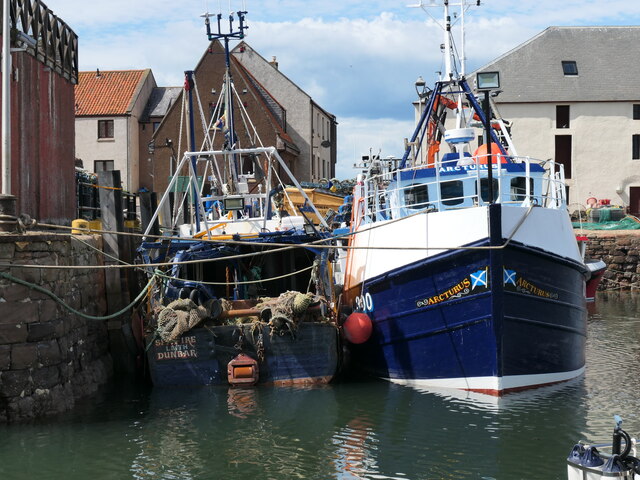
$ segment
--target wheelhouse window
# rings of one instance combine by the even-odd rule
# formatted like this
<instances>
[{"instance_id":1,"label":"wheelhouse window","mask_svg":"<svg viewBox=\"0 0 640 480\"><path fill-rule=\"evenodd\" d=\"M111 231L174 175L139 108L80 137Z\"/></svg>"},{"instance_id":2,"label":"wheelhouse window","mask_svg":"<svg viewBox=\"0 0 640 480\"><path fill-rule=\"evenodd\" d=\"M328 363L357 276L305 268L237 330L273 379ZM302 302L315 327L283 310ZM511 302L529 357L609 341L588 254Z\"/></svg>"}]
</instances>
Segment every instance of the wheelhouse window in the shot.
<instances>
[{"instance_id":1,"label":"wheelhouse window","mask_svg":"<svg viewBox=\"0 0 640 480\"><path fill-rule=\"evenodd\" d=\"M632 137L632 159L636 160L640 158L640 135L635 133Z\"/></svg>"},{"instance_id":2,"label":"wheelhouse window","mask_svg":"<svg viewBox=\"0 0 640 480\"><path fill-rule=\"evenodd\" d=\"M562 66L564 75L567 76L577 76L578 74L577 64L576 61L562 61Z\"/></svg>"},{"instance_id":3,"label":"wheelhouse window","mask_svg":"<svg viewBox=\"0 0 640 480\"><path fill-rule=\"evenodd\" d=\"M488 178L480 178L481 197L482 201L487 202L489 201L489 197ZM498 184L498 180L496 178L492 178L493 194L493 199L495 200L499 198ZM476 195L477 193L477 183L476 185Z\"/></svg>"},{"instance_id":4,"label":"wheelhouse window","mask_svg":"<svg viewBox=\"0 0 640 480\"><path fill-rule=\"evenodd\" d=\"M570 128L570 105L556 105L556 128Z\"/></svg>"},{"instance_id":5,"label":"wheelhouse window","mask_svg":"<svg viewBox=\"0 0 640 480\"><path fill-rule=\"evenodd\" d=\"M98 139L114 139L114 120L98 120Z\"/></svg>"},{"instance_id":6,"label":"wheelhouse window","mask_svg":"<svg viewBox=\"0 0 640 480\"><path fill-rule=\"evenodd\" d=\"M408 187L404 190L404 202L407 207L413 209L419 209L426 208L427 204L429 201L428 189L428 185L424 184L415 184Z\"/></svg>"},{"instance_id":7,"label":"wheelhouse window","mask_svg":"<svg viewBox=\"0 0 640 480\"><path fill-rule=\"evenodd\" d=\"M112 160L97 160L95 161L94 162L94 172L96 173L104 171L110 171L114 170L114 161Z\"/></svg>"},{"instance_id":8,"label":"wheelhouse window","mask_svg":"<svg viewBox=\"0 0 640 480\"><path fill-rule=\"evenodd\" d=\"M510 186L511 201L524 201L526 198L526 177L517 177L511 179ZM533 195L534 182L532 178L529 178L529 195Z\"/></svg>"},{"instance_id":9,"label":"wheelhouse window","mask_svg":"<svg viewBox=\"0 0 640 480\"><path fill-rule=\"evenodd\" d=\"M462 181L457 180L455 181L449 181L440 183L441 195L442 203L448 206L452 206L461 204L464 200L463 183Z\"/></svg>"},{"instance_id":10,"label":"wheelhouse window","mask_svg":"<svg viewBox=\"0 0 640 480\"><path fill-rule=\"evenodd\" d=\"M633 119L636 120L640 120L640 104L634 104L633 107Z\"/></svg>"}]
</instances>

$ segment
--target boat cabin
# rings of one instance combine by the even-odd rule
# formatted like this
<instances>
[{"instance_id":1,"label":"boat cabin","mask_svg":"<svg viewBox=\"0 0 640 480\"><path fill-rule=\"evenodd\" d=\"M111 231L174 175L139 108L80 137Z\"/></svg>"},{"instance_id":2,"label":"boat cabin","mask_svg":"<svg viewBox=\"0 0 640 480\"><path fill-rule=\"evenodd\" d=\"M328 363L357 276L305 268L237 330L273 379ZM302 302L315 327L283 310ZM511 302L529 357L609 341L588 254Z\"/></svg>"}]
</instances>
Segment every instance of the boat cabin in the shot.
<instances>
[{"instance_id":1,"label":"boat cabin","mask_svg":"<svg viewBox=\"0 0 640 480\"><path fill-rule=\"evenodd\" d=\"M380 216L387 219L404 217L420 211L441 211L487 205L489 198L488 163L477 163L466 153L459 157L457 153L446 154L438 167L415 168L397 172L382 195L367 195L372 201L380 203L374 208ZM492 178L493 200L504 205L531 206L549 206L552 199L554 204L564 203L564 196L556 190L549 188L548 171L540 164L529 160L518 162L502 157L500 163L493 163ZM456 156L453 161L449 155Z\"/></svg>"}]
</instances>

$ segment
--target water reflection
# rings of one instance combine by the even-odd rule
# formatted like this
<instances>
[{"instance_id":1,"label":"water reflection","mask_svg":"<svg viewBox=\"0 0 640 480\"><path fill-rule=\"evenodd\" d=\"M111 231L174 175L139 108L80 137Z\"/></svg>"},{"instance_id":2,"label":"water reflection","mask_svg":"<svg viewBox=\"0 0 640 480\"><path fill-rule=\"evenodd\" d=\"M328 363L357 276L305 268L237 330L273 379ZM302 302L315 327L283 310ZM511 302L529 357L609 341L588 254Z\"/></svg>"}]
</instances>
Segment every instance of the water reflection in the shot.
<instances>
[{"instance_id":1,"label":"water reflection","mask_svg":"<svg viewBox=\"0 0 640 480\"><path fill-rule=\"evenodd\" d=\"M595 311L589 318L586 374L571 382L499 398L442 390L423 391L378 381L364 381L311 388L211 388L175 390L116 386L102 396L83 403L71 414L38 424L0 427L0 478L20 479L41 478L73 480L90 478L179 479L404 479L565 479L565 457L578 439L602 442L610 440L614 413L623 416L625 430L640 435L640 397L635 389L640 372L640 295L599 296Z\"/></svg>"}]
</instances>

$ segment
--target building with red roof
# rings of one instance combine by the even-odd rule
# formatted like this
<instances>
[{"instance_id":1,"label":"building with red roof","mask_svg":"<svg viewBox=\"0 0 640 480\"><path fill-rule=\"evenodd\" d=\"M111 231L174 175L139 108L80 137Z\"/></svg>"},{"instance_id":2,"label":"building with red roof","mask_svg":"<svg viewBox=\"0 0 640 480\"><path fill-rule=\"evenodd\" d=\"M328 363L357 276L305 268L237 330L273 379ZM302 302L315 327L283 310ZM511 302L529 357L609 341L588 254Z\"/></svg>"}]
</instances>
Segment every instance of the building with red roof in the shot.
<instances>
[{"instance_id":1,"label":"building with red roof","mask_svg":"<svg viewBox=\"0 0 640 480\"><path fill-rule=\"evenodd\" d=\"M97 173L107 170L120 170L124 189L135 193L140 187L139 173L140 169L140 138L139 134L140 124L149 99L157 85L150 69L138 70L79 72L75 95L76 134L75 138L76 158L81 160L84 168Z\"/></svg>"}]
</instances>

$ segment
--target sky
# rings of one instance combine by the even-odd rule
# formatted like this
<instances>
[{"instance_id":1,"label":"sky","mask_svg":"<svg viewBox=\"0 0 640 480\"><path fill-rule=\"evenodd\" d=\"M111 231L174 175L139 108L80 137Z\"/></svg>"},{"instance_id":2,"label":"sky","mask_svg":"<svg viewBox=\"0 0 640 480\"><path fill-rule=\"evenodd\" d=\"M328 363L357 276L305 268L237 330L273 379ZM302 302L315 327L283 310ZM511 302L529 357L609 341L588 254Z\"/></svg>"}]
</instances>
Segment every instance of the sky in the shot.
<instances>
[{"instance_id":1,"label":"sky","mask_svg":"<svg viewBox=\"0 0 640 480\"><path fill-rule=\"evenodd\" d=\"M435 82L442 65L440 49L442 30L422 9L407 7L418 0L93 0L44 0L45 4L77 33L79 40L79 70L106 70L151 68L159 86L180 86L183 82L183 72L194 68L208 45L202 14L246 10L248 27L246 41L265 58L277 57L280 71L304 90L323 108L337 117L338 135L336 176L341 179L354 177L353 163L371 151L385 156L402 156L404 139L411 136L414 124L412 101L416 98L414 82L421 75L429 85ZM467 71L472 71L514 48L551 26L589 26L640 25L640 2L635 0L482 0L480 7L471 7L465 16ZM428 9L440 18L440 9Z\"/></svg>"}]
</instances>

